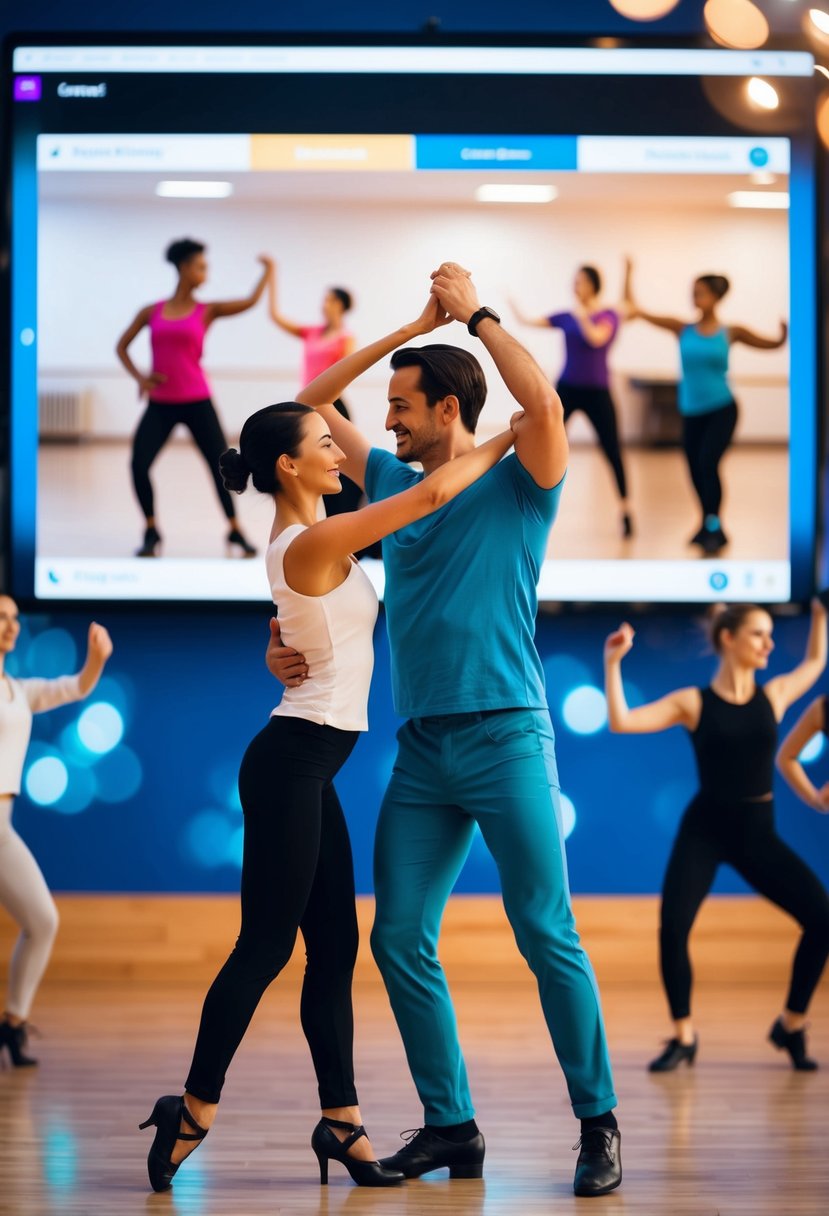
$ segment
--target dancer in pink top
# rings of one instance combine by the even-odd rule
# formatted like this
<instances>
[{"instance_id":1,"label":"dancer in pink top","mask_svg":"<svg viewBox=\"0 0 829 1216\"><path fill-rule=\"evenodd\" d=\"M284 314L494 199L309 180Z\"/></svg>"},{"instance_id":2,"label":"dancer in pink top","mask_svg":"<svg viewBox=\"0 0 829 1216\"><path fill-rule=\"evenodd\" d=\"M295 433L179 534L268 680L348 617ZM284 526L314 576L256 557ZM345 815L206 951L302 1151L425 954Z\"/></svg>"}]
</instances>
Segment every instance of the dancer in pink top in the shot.
<instances>
[{"instance_id":1,"label":"dancer in pink top","mask_svg":"<svg viewBox=\"0 0 829 1216\"><path fill-rule=\"evenodd\" d=\"M278 303L276 269L275 264L269 280L269 311L272 321L285 332L301 339L303 343L302 388L342 359L352 354L355 348L355 337L346 327L345 317L354 304L351 292L342 287L332 287L327 290L322 301L322 324L308 326L299 324L282 315ZM324 495L323 500L327 516L357 510L363 499L362 490L343 474L341 480L341 493ZM333 403L339 414L350 420L348 408L341 398ZM371 547L367 552L376 557L380 557L379 544Z\"/></svg>"},{"instance_id":2,"label":"dancer in pink top","mask_svg":"<svg viewBox=\"0 0 829 1216\"><path fill-rule=\"evenodd\" d=\"M187 238L171 243L164 256L178 271L178 282L172 298L142 308L118 341L117 354L126 369L139 385L139 395L149 398L133 440L132 473L136 495L146 520L144 540L136 555L140 557L155 557L159 554L162 538L156 527L153 487L149 476L150 468L179 422L189 429L210 470L221 506L230 525L226 543L249 558L257 552L241 532L231 499L221 480L218 461L228 445L211 399L210 385L201 366L205 331L214 320L248 311L261 299L272 264L270 259L262 255L263 272L251 293L242 299L205 303L195 300L195 293L207 279L205 245ZM129 345L145 326L149 327L152 352L152 370L148 376L139 371L128 354Z\"/></svg>"}]
</instances>

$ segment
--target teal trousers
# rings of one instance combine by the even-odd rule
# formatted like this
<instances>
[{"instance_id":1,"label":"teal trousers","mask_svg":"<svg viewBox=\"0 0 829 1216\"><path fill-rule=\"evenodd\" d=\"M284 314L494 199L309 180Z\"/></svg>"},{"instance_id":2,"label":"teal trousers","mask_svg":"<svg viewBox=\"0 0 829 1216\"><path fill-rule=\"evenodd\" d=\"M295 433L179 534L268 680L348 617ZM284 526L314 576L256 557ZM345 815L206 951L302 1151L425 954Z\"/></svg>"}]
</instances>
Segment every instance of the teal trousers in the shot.
<instances>
[{"instance_id":1,"label":"teal trousers","mask_svg":"<svg viewBox=\"0 0 829 1216\"><path fill-rule=\"evenodd\" d=\"M599 996L591 965L579 942L570 901L552 726L547 711L517 709L409 720L398 733L399 752L379 817L375 854L376 915L371 946L384 979L428 1125L446 1126L473 1118L474 1110L453 1007L437 950L442 913L469 851L477 824L499 870L505 909L519 948L537 980L544 1015L568 1088L574 1113L579 1119L604 1113L616 1105Z\"/></svg>"}]
</instances>

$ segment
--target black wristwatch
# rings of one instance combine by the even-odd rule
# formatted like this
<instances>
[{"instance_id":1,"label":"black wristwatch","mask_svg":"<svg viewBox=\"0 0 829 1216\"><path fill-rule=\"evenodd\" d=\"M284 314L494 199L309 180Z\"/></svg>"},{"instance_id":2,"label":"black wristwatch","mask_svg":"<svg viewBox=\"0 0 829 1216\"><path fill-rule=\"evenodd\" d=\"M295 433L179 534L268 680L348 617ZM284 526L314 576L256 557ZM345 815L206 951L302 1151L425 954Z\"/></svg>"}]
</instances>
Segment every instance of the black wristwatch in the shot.
<instances>
[{"instance_id":1,"label":"black wristwatch","mask_svg":"<svg viewBox=\"0 0 829 1216\"><path fill-rule=\"evenodd\" d=\"M493 309L487 306L483 306L471 315L467 324L468 332L473 336L477 336L477 328L479 324L483 319L488 318L494 320L497 324L501 324L501 318Z\"/></svg>"}]
</instances>

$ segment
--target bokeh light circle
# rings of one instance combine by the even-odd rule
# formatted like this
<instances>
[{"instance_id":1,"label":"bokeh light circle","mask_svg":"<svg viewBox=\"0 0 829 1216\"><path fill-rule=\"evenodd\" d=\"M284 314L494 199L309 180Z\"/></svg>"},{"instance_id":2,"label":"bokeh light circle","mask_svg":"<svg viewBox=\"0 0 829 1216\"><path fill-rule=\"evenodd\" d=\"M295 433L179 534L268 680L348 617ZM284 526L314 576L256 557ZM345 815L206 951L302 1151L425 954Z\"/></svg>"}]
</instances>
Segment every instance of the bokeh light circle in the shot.
<instances>
[{"instance_id":1,"label":"bokeh light circle","mask_svg":"<svg viewBox=\"0 0 829 1216\"><path fill-rule=\"evenodd\" d=\"M825 735L821 733L815 735L806 745L802 750L798 758L801 764L807 764L812 763L820 757L825 749L826 743Z\"/></svg>"},{"instance_id":2,"label":"bokeh light circle","mask_svg":"<svg viewBox=\"0 0 829 1216\"><path fill-rule=\"evenodd\" d=\"M139 791L143 778L143 771L141 763L133 751L123 744L100 758L94 769L97 786L97 796L102 802L115 803L128 801Z\"/></svg>"},{"instance_id":3,"label":"bokeh light circle","mask_svg":"<svg viewBox=\"0 0 829 1216\"><path fill-rule=\"evenodd\" d=\"M77 648L74 640L69 632L61 628L50 628L32 638L25 655L26 672L41 677L52 678L75 671L77 667Z\"/></svg>"},{"instance_id":4,"label":"bokeh light circle","mask_svg":"<svg viewBox=\"0 0 829 1216\"><path fill-rule=\"evenodd\" d=\"M631 20L642 21L656 20L666 15L678 6L679 0L610 0L611 6L621 15Z\"/></svg>"},{"instance_id":5,"label":"bokeh light circle","mask_svg":"<svg viewBox=\"0 0 829 1216\"><path fill-rule=\"evenodd\" d=\"M42 806L51 806L61 798L67 789L69 778L66 766L62 760L56 756L45 756L32 763L26 774L25 781L26 792L33 802Z\"/></svg>"},{"instance_id":6,"label":"bokeh light circle","mask_svg":"<svg viewBox=\"0 0 829 1216\"><path fill-rule=\"evenodd\" d=\"M119 711L108 702L98 701L84 709L77 722L77 733L84 746L91 752L102 755L111 751L120 743L124 733L124 721Z\"/></svg>"},{"instance_id":7,"label":"bokeh light circle","mask_svg":"<svg viewBox=\"0 0 829 1216\"><path fill-rule=\"evenodd\" d=\"M239 830L233 826L226 815L218 810L208 809L195 814L185 828L183 842L185 854L188 860L197 864L206 869L214 869L228 863L233 854L234 838Z\"/></svg>"},{"instance_id":8,"label":"bokeh light circle","mask_svg":"<svg viewBox=\"0 0 829 1216\"><path fill-rule=\"evenodd\" d=\"M703 12L705 24L711 37L722 46L737 49L754 49L763 45L769 37L769 24L765 16L751 0L707 0Z\"/></svg>"},{"instance_id":9,"label":"bokeh light circle","mask_svg":"<svg viewBox=\"0 0 829 1216\"><path fill-rule=\"evenodd\" d=\"M607 720L607 709L605 697L602 691L593 685L583 684L571 690L565 698L562 707L564 721L568 728L576 734L585 735L593 734L605 727Z\"/></svg>"},{"instance_id":10,"label":"bokeh light circle","mask_svg":"<svg viewBox=\"0 0 829 1216\"><path fill-rule=\"evenodd\" d=\"M571 799L564 794L560 794L561 816L563 836L565 840L569 838L573 831L576 825L577 816L575 807Z\"/></svg>"}]
</instances>

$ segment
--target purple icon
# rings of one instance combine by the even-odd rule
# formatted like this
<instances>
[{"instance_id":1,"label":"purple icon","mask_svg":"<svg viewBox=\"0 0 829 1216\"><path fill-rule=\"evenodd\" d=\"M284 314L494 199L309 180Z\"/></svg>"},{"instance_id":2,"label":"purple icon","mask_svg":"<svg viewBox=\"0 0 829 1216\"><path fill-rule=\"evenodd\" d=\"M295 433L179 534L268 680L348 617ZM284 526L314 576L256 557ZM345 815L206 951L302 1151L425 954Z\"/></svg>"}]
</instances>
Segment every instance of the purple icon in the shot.
<instances>
[{"instance_id":1,"label":"purple icon","mask_svg":"<svg viewBox=\"0 0 829 1216\"><path fill-rule=\"evenodd\" d=\"M40 101L42 93L42 78L39 76L17 76L14 80L14 90L13 95L15 101Z\"/></svg>"}]
</instances>

